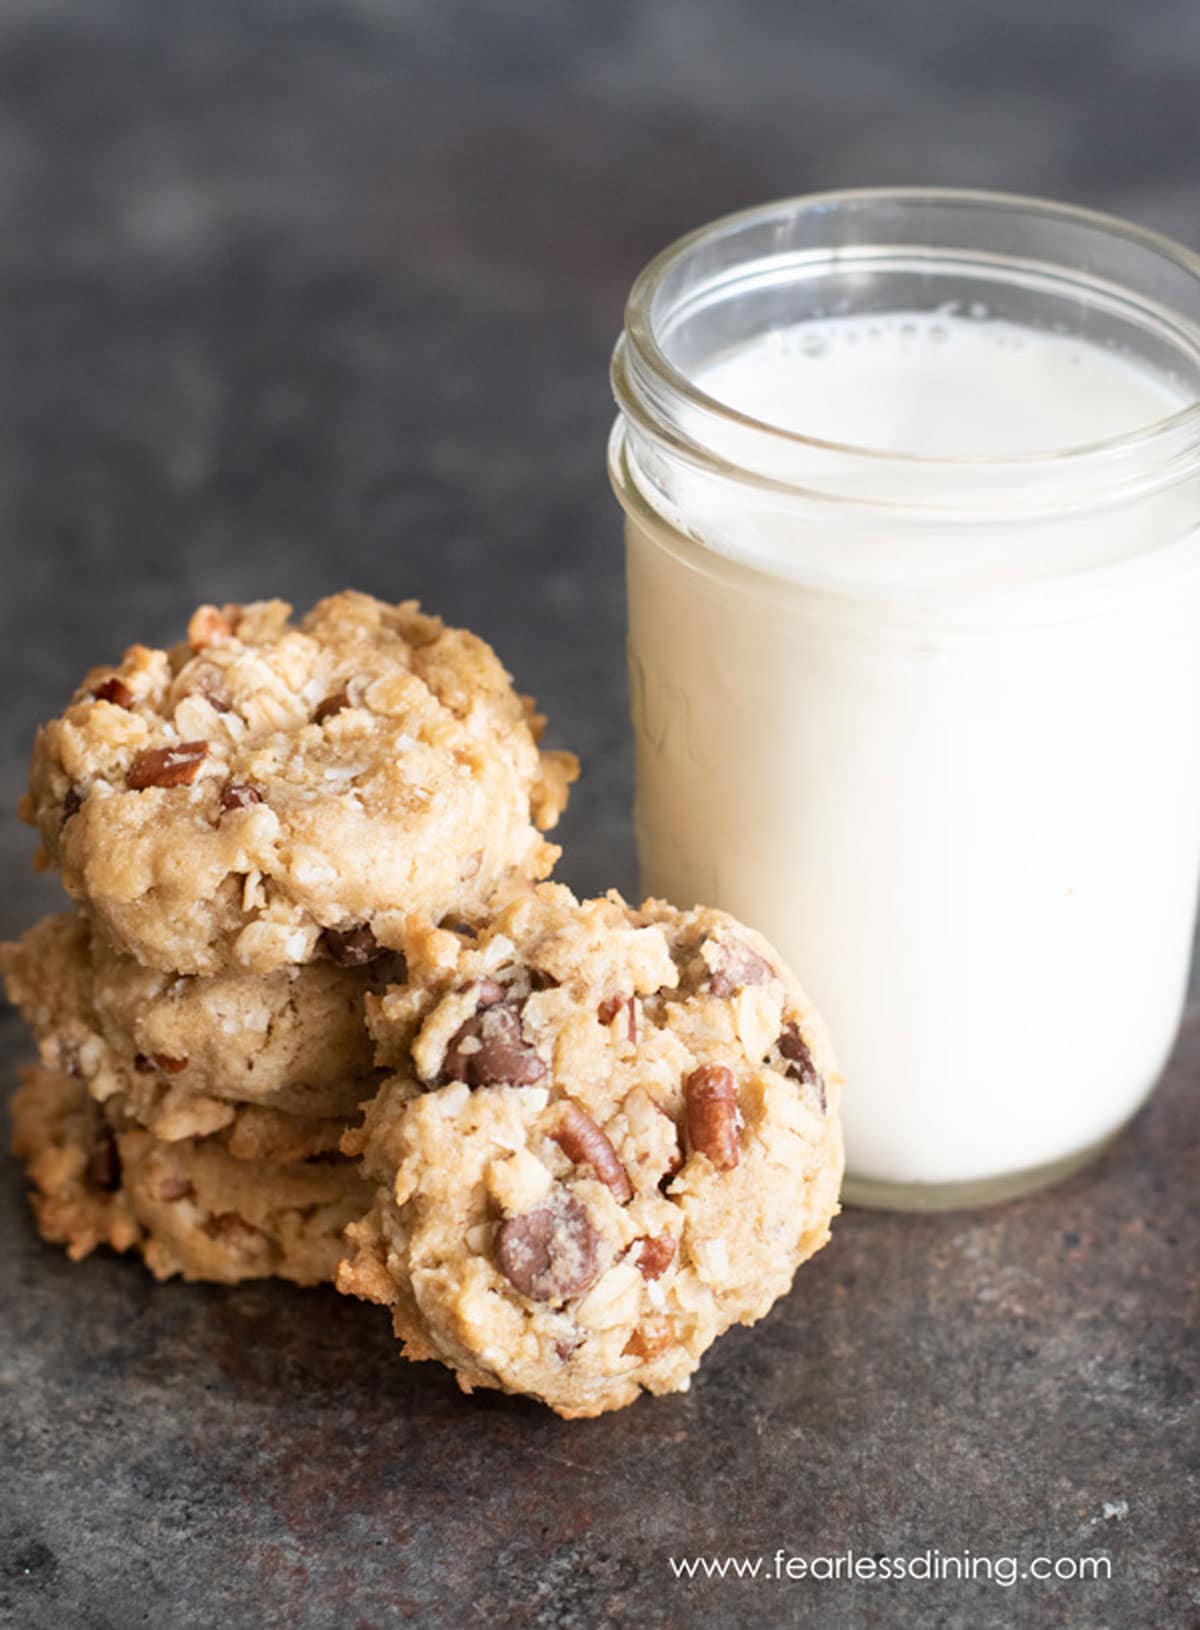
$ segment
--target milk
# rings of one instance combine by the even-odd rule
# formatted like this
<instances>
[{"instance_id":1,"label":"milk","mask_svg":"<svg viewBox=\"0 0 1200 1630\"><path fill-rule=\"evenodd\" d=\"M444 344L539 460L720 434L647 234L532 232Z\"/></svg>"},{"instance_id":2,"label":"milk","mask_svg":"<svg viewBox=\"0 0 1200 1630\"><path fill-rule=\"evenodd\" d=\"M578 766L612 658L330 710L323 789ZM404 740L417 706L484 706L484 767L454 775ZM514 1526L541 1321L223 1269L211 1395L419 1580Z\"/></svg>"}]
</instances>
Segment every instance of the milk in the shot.
<instances>
[{"instance_id":1,"label":"milk","mask_svg":"<svg viewBox=\"0 0 1200 1630\"><path fill-rule=\"evenodd\" d=\"M746 415L800 436L887 453L934 457L973 458L1055 453L1128 433L1166 417L1186 404L1178 386L1120 354L1060 333L1035 331L992 316L981 306L971 315L956 310L847 317L801 323L765 334L700 371L695 382L701 390Z\"/></svg>"},{"instance_id":2,"label":"milk","mask_svg":"<svg viewBox=\"0 0 1200 1630\"><path fill-rule=\"evenodd\" d=\"M1079 470L1055 454L1129 434L1174 414L1193 399L1179 381L1113 348L959 309L811 321L760 336L707 362L691 383L745 421L690 405L699 442L766 480L754 490L682 460L648 483L620 450L627 512L631 677L638 764L637 825L645 888L686 906L702 899L761 927L791 962L831 1025L844 1073L849 1190L940 1189L1045 1173L1088 1152L1123 1123L1147 1094L1172 1044L1184 998L1200 865L1200 554L1196 479L1161 482L1156 491L1080 494ZM1004 505L993 504L992 473L976 464L945 476L951 502L936 519L904 499L927 483L920 460L1028 459L1028 480L1003 470ZM812 441L873 449L852 460ZM811 440L763 436L763 423Z\"/></svg>"}]
</instances>

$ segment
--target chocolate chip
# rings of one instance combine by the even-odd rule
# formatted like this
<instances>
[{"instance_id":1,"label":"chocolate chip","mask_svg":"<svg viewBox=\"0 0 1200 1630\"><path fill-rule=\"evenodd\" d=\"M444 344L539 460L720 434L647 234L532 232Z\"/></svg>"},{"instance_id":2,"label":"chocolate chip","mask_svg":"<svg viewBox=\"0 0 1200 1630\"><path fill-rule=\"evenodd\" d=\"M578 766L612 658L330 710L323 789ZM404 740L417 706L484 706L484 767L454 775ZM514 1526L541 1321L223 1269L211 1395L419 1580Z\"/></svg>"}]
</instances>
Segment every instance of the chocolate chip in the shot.
<instances>
[{"instance_id":1,"label":"chocolate chip","mask_svg":"<svg viewBox=\"0 0 1200 1630\"><path fill-rule=\"evenodd\" d=\"M767 961L737 938L718 942L720 958L707 983L710 993L722 999L728 999L739 989L749 985L759 984L776 976L776 972Z\"/></svg>"},{"instance_id":2,"label":"chocolate chip","mask_svg":"<svg viewBox=\"0 0 1200 1630\"><path fill-rule=\"evenodd\" d=\"M502 1272L522 1295L538 1301L561 1301L580 1296L594 1283L599 1273L598 1237L583 1206L574 1196L563 1193L531 1212L502 1221L496 1233L496 1256Z\"/></svg>"},{"instance_id":3,"label":"chocolate chip","mask_svg":"<svg viewBox=\"0 0 1200 1630\"><path fill-rule=\"evenodd\" d=\"M632 1198L633 1190L626 1170L607 1135L586 1111L568 1100L563 1106L557 1127L552 1136L572 1163L579 1166L590 1166L597 1180L609 1189L619 1204L625 1204Z\"/></svg>"},{"instance_id":4,"label":"chocolate chip","mask_svg":"<svg viewBox=\"0 0 1200 1630\"><path fill-rule=\"evenodd\" d=\"M263 794L250 784L230 782L222 789L219 800L222 811L230 811L244 808L263 803Z\"/></svg>"},{"instance_id":5,"label":"chocolate chip","mask_svg":"<svg viewBox=\"0 0 1200 1630\"><path fill-rule=\"evenodd\" d=\"M788 1062L785 1074L803 1083L815 1084L819 1078L810 1051L795 1022L790 1022L784 1027L777 1044L780 1052Z\"/></svg>"},{"instance_id":6,"label":"chocolate chip","mask_svg":"<svg viewBox=\"0 0 1200 1630\"><path fill-rule=\"evenodd\" d=\"M350 705L350 701L348 693L344 688L323 699L317 706L313 715L314 723L321 724Z\"/></svg>"},{"instance_id":7,"label":"chocolate chip","mask_svg":"<svg viewBox=\"0 0 1200 1630\"><path fill-rule=\"evenodd\" d=\"M450 1041L445 1058L444 1079L462 1082L473 1088L501 1086L530 1087L541 1081L547 1074L547 1067L524 1037L518 1008L510 1003L498 1000L465 1022Z\"/></svg>"},{"instance_id":8,"label":"chocolate chip","mask_svg":"<svg viewBox=\"0 0 1200 1630\"><path fill-rule=\"evenodd\" d=\"M92 1145L88 1158L86 1172L89 1181L95 1186L110 1192L117 1190L120 1184L120 1158L115 1138L111 1129L103 1124L94 1128Z\"/></svg>"},{"instance_id":9,"label":"chocolate chip","mask_svg":"<svg viewBox=\"0 0 1200 1630\"><path fill-rule=\"evenodd\" d=\"M721 1065L702 1065L690 1073L685 1082L685 1094L688 1140L692 1149L706 1156L718 1171L730 1170L739 1163L738 1131L739 1121L736 1083L732 1071Z\"/></svg>"},{"instance_id":10,"label":"chocolate chip","mask_svg":"<svg viewBox=\"0 0 1200 1630\"><path fill-rule=\"evenodd\" d=\"M822 1115L827 1112L827 1089L825 1080L817 1070L810 1051L795 1022L790 1022L781 1033L777 1044L781 1053L788 1061L785 1072L789 1077L807 1085L813 1085L819 1087L819 1102Z\"/></svg>"},{"instance_id":11,"label":"chocolate chip","mask_svg":"<svg viewBox=\"0 0 1200 1630\"><path fill-rule=\"evenodd\" d=\"M131 709L134 703L134 695L119 677L114 675L94 688L91 693L94 699L107 702L125 709Z\"/></svg>"},{"instance_id":12,"label":"chocolate chip","mask_svg":"<svg viewBox=\"0 0 1200 1630\"><path fill-rule=\"evenodd\" d=\"M136 755L126 775L126 785L131 790L138 791L150 788L168 788L190 785L195 781L200 765L207 756L209 749L207 741L180 742L177 746L143 750Z\"/></svg>"},{"instance_id":13,"label":"chocolate chip","mask_svg":"<svg viewBox=\"0 0 1200 1630\"><path fill-rule=\"evenodd\" d=\"M658 1182L658 1189L665 1194L674 1178L681 1169L685 1162L682 1150L677 1145L669 1157L667 1164Z\"/></svg>"},{"instance_id":14,"label":"chocolate chip","mask_svg":"<svg viewBox=\"0 0 1200 1630\"><path fill-rule=\"evenodd\" d=\"M83 795L77 787L71 786L65 795L63 803L63 824L78 812L83 802Z\"/></svg>"},{"instance_id":15,"label":"chocolate chip","mask_svg":"<svg viewBox=\"0 0 1200 1630\"><path fill-rule=\"evenodd\" d=\"M359 967L372 962L384 954L384 949L380 947L369 925L363 924L357 927L342 931L326 928L320 936L320 944L324 951L334 962L343 967Z\"/></svg>"}]
</instances>

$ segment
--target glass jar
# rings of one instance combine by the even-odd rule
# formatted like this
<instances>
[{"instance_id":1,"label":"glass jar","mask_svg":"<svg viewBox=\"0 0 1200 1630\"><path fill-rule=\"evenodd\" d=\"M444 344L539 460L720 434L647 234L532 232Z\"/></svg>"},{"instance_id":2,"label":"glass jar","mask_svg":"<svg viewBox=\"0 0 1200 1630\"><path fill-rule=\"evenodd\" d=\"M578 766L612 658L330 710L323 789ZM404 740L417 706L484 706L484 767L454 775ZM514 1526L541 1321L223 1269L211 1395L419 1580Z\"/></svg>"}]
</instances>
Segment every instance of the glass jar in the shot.
<instances>
[{"instance_id":1,"label":"glass jar","mask_svg":"<svg viewBox=\"0 0 1200 1630\"><path fill-rule=\"evenodd\" d=\"M619 411L610 446L610 477L626 514L630 672L637 757L636 823L644 889L685 906L702 900L742 916L778 944L830 1024L844 1073L849 1201L918 1210L987 1203L1051 1182L1089 1160L1141 1105L1172 1047L1188 982L1200 852L1200 258L1112 218L1008 196L909 190L817 196L755 209L692 233L657 258L634 284L612 370ZM749 346L824 343L813 323L850 322L860 340L876 323L914 325L934 344L938 323L976 321L989 336L1021 332L1058 369L1053 343L1071 341L1077 363L1143 370L1162 404L1150 421L1095 439L1093 387L1078 386L1080 435L1043 450L897 451L793 426L709 389L714 370Z\"/></svg>"}]
</instances>

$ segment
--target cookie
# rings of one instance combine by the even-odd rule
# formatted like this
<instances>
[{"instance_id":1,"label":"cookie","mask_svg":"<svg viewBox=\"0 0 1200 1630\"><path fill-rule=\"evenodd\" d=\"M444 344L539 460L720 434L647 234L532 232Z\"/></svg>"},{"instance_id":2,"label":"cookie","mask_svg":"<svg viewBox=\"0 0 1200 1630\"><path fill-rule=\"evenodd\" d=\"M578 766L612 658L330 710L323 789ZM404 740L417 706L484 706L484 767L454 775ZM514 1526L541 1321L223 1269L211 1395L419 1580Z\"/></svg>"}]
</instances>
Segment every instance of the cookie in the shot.
<instances>
[{"instance_id":1,"label":"cookie","mask_svg":"<svg viewBox=\"0 0 1200 1630\"><path fill-rule=\"evenodd\" d=\"M633 911L616 895L579 904L562 886L545 885L506 906L477 938L433 931L409 945L409 984L367 1001L381 1062L394 1072L344 1145L381 1187L369 1215L347 1231L353 1249L337 1275L340 1290L388 1305L407 1356L449 1364L464 1390L487 1386L540 1398L565 1417L593 1416L649 1393L684 1390L710 1342L733 1323L753 1323L788 1289L797 1266L827 1242L844 1163L837 1110L840 1081L823 1025L771 945L724 913L649 902Z\"/></svg>"},{"instance_id":2,"label":"cookie","mask_svg":"<svg viewBox=\"0 0 1200 1630\"><path fill-rule=\"evenodd\" d=\"M98 1107L80 1079L31 1066L12 1101L13 1152L26 1165L32 1189L31 1202L41 1235L79 1261L101 1244L119 1251L137 1250L154 1276L223 1282L277 1276L305 1285L331 1281L342 1253L343 1228L367 1209L371 1193L352 1163L333 1153L344 1122L303 1123L257 1106L238 1111L219 1133L164 1140L136 1122L118 1098Z\"/></svg>"},{"instance_id":3,"label":"cookie","mask_svg":"<svg viewBox=\"0 0 1200 1630\"><path fill-rule=\"evenodd\" d=\"M146 967L106 945L79 913L45 917L16 943L0 945L0 969L9 995L33 1031L43 1063L48 1069L81 1075L99 1100L120 1093L144 1120L164 1085L234 1103L261 1103L304 1116L352 1116L359 1102L374 1091L375 1075L363 1009L365 994L402 976L403 959L390 953L360 967L343 967L327 958L257 976L236 972L205 977L172 975Z\"/></svg>"},{"instance_id":4,"label":"cookie","mask_svg":"<svg viewBox=\"0 0 1200 1630\"><path fill-rule=\"evenodd\" d=\"M577 769L571 754L538 752L541 721L483 640L421 613L414 601L394 606L348 591L322 601L296 625L283 601L200 609L190 621L187 644L170 651L133 646L118 667L91 671L65 713L38 732L23 813L40 830L43 863L58 866L68 892L87 904L106 938L148 966L187 975L234 969L266 972L325 953L346 963L365 963L380 947L399 947L408 928L452 916L471 921L513 880L544 878L559 853L539 835L555 824Z\"/></svg>"}]
</instances>

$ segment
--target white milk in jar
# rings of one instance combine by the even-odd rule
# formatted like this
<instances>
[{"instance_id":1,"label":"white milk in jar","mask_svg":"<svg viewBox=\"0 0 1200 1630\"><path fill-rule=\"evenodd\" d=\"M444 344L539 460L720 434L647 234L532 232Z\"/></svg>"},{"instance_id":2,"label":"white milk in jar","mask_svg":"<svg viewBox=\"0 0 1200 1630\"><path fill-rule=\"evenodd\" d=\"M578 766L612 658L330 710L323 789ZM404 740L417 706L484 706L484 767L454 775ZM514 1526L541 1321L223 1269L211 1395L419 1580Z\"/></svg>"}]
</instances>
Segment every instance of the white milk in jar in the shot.
<instances>
[{"instance_id":1,"label":"white milk in jar","mask_svg":"<svg viewBox=\"0 0 1200 1630\"><path fill-rule=\"evenodd\" d=\"M831 255L817 225L796 233L805 201L717 224L721 258L699 234L650 268L613 369L623 413L613 439L613 479L627 511L631 681L637 750L637 827L645 888L686 906L701 899L736 912L778 943L830 1023L843 1071L850 1198L928 1207L995 1199L1048 1180L1080 1163L1130 1117L1151 1087L1173 1042L1187 981L1200 861L1200 377L1200 284L1187 251L1174 252L1174 282L1142 264L1165 250L1133 233L1120 266L1081 284L1082 247L1116 229L1100 219L1035 204L1014 265L1014 201L883 193L876 220L859 194L845 206L856 232ZM936 233L951 237L956 203L970 214L974 274ZM896 248L903 225L916 225L912 246Z\"/></svg>"}]
</instances>

